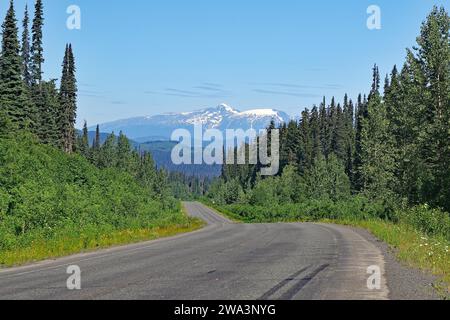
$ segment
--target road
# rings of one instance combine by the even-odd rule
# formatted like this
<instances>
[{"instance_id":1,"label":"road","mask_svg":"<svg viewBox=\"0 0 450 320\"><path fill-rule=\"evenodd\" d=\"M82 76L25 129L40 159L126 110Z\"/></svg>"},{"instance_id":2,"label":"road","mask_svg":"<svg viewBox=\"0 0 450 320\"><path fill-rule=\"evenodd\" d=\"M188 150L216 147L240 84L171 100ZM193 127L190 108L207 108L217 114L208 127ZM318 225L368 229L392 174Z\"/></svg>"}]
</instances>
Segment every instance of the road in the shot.
<instances>
[{"instance_id":1,"label":"road","mask_svg":"<svg viewBox=\"0 0 450 320\"><path fill-rule=\"evenodd\" d=\"M0 299L46 299L54 300L65 299L72 300L87 299L91 300L114 299L182 299L265 300L280 299L284 300L313 299L388 299L390 294L385 269L385 260L382 251L362 235L348 228L331 225L294 223L290 224L236 224L198 203L185 203L186 208L190 215L199 217L207 222L207 226L199 231L170 238L78 255L18 268L0 270ZM81 274L81 290L68 290L66 284L68 277L67 268L72 265L80 266ZM368 290L367 281L370 276L367 271L370 266L377 266L380 271L380 289Z\"/></svg>"}]
</instances>

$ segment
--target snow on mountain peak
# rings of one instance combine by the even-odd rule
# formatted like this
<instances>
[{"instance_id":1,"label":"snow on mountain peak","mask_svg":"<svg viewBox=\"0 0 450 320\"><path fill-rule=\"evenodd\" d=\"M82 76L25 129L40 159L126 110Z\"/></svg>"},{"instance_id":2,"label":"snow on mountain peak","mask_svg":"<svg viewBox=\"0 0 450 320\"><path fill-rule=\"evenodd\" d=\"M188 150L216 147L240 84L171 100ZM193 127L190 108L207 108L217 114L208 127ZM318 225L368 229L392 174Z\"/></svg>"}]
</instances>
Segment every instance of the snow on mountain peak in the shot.
<instances>
[{"instance_id":1,"label":"snow on mountain peak","mask_svg":"<svg viewBox=\"0 0 450 320\"><path fill-rule=\"evenodd\" d=\"M180 128L192 130L194 124L200 124L208 129L212 128L221 130L232 129L247 129L252 128L257 130L266 128L273 119L277 125L290 120L290 118L286 113L272 109L255 109L242 112L224 103L214 108L210 108L189 112L161 114L149 117L145 117L121 120L100 125L102 132L117 132L122 131L130 138L136 141L149 141L154 137L163 137L169 139L173 131Z\"/></svg>"},{"instance_id":2,"label":"snow on mountain peak","mask_svg":"<svg viewBox=\"0 0 450 320\"><path fill-rule=\"evenodd\" d=\"M242 112L241 113L241 114L251 116L251 115L255 116L266 117L276 117L278 116L278 112L272 109L253 109L255 110L250 110Z\"/></svg>"},{"instance_id":3,"label":"snow on mountain peak","mask_svg":"<svg viewBox=\"0 0 450 320\"><path fill-rule=\"evenodd\" d=\"M232 107L224 103L220 104L217 108L218 110L222 110L230 113L238 113L240 112L236 110Z\"/></svg>"}]
</instances>

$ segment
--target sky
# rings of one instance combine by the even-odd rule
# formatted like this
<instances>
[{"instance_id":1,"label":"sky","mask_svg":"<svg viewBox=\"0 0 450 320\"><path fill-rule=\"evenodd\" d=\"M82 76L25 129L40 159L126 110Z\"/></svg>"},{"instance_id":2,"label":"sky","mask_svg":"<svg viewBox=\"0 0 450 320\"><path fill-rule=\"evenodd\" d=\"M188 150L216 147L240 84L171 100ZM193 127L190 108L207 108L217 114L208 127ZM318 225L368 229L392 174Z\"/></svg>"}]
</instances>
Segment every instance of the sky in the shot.
<instances>
[{"instance_id":1,"label":"sky","mask_svg":"<svg viewBox=\"0 0 450 320\"><path fill-rule=\"evenodd\" d=\"M225 103L241 110L260 108L272 108L284 111L295 117L307 107L320 103L323 96L335 96L340 101L346 92L355 100L359 92L369 92L374 62L378 64L383 75L391 71L394 64L403 65L406 49L414 45L422 22L435 4L450 8L450 1L416 0L316 0L312 1L300 0L130 0L126 1L82 0L44 0L45 12L44 45L46 62L44 68L46 79L60 78L62 60L66 43L72 43L76 59L79 94L77 127L81 126L84 120L93 125L119 119L173 112L192 111ZM66 9L71 5L77 5L81 11L81 29L70 30L65 24L69 16ZM381 30L369 30L367 23L369 16L367 10L370 5L377 5L381 11ZM34 0L15 0L17 15L21 21L26 2L32 9ZM6 12L7 0L0 1L0 15L2 20Z\"/></svg>"}]
</instances>

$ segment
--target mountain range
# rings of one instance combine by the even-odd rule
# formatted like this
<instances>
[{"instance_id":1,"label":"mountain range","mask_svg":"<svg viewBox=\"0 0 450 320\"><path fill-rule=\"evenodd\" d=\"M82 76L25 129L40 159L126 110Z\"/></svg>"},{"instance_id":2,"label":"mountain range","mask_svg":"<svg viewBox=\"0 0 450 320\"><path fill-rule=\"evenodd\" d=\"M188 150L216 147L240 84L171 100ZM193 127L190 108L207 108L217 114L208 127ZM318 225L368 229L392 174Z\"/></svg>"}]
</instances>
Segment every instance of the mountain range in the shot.
<instances>
[{"instance_id":1,"label":"mountain range","mask_svg":"<svg viewBox=\"0 0 450 320\"><path fill-rule=\"evenodd\" d=\"M209 108L191 112L177 113L168 113L159 115L126 119L102 124L99 131L109 133L113 132L118 133L121 131L129 138L139 143L154 141L165 141L169 140L174 130L179 129L186 129L192 133L195 124L202 124L205 129L218 129L223 131L227 129L253 129L258 130L266 128L273 119L276 125L290 121L290 116L281 111L270 109L256 109L242 112L225 104L221 104L215 108ZM90 128L90 130L95 130L95 128Z\"/></svg>"}]
</instances>

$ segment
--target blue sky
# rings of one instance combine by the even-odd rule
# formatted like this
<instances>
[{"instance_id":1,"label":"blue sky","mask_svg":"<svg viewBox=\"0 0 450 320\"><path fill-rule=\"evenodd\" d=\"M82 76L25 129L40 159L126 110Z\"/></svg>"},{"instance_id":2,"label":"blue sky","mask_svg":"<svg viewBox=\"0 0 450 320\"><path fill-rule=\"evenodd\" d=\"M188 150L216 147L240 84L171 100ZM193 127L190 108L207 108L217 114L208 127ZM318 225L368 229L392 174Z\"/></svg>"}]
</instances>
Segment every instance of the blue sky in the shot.
<instances>
[{"instance_id":1,"label":"blue sky","mask_svg":"<svg viewBox=\"0 0 450 320\"><path fill-rule=\"evenodd\" d=\"M46 78L59 78L65 42L73 43L77 61L79 89L78 127L85 118L91 125L117 119L168 112L188 111L205 107L212 107L224 102L242 110L256 108L276 108L297 116L303 109L321 101L321 96L336 96L340 101L346 92L353 98L360 92L367 92L371 82L371 68L376 61L383 74L389 72L394 64L403 64L406 48L413 46L421 24L434 4L448 6L448 1L416 0L347 0L343 1L325 0L305 1L295 0L226 0L162 0L158 1L130 0L126 1L80 0L44 0L46 23L44 33L46 62L44 66ZM368 5L376 4L381 8L382 30L371 30L366 27ZM81 30L66 29L67 7L74 4L81 8ZM22 19L24 3L32 5L33 1L15 0L18 18ZM3 19L8 1L1 1L0 12Z\"/></svg>"}]
</instances>

